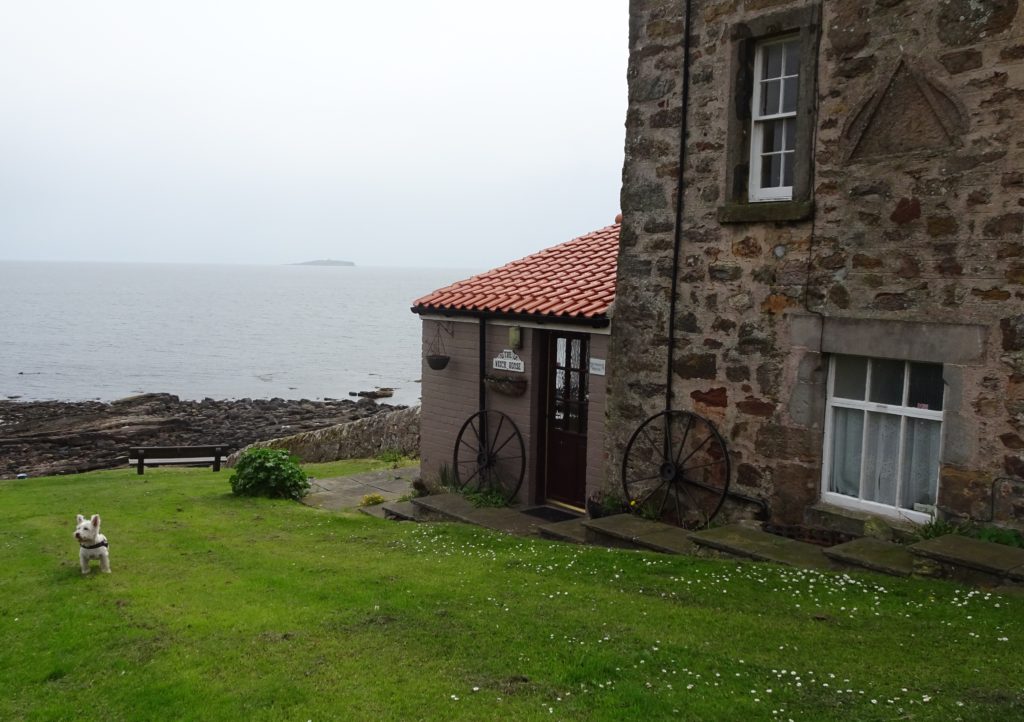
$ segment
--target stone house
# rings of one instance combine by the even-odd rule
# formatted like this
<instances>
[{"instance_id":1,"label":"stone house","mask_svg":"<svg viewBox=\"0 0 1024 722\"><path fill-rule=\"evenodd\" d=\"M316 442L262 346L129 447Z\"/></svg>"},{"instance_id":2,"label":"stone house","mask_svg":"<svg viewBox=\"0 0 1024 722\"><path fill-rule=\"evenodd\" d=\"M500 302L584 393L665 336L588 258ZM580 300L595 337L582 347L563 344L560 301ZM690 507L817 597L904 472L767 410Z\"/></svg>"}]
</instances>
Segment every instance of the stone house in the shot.
<instances>
[{"instance_id":1,"label":"stone house","mask_svg":"<svg viewBox=\"0 0 1024 722\"><path fill-rule=\"evenodd\" d=\"M411 310L421 316L423 347L420 456L423 475L428 481L468 479L471 487L479 484L478 441L484 437L497 456L495 472L504 484L521 477L516 498L521 504L550 504L582 508L590 490L602 487L604 476L605 362L611 325L609 312L614 296L619 227L617 223L430 293L414 302ZM480 412L487 413L487 425L482 432Z\"/></svg>"},{"instance_id":2,"label":"stone house","mask_svg":"<svg viewBox=\"0 0 1024 722\"><path fill-rule=\"evenodd\" d=\"M672 408L694 411L712 421L727 440L735 490L765 502L776 522L799 523L815 513L847 510L923 522L935 514L1024 525L1024 14L1015 0L630 0L629 84L616 307L609 352L606 485L616 487L627 439L644 419L665 407L667 329L673 323ZM725 512L740 515L749 505L732 498ZM670 318L673 282L677 285L677 312Z\"/></svg>"}]
</instances>

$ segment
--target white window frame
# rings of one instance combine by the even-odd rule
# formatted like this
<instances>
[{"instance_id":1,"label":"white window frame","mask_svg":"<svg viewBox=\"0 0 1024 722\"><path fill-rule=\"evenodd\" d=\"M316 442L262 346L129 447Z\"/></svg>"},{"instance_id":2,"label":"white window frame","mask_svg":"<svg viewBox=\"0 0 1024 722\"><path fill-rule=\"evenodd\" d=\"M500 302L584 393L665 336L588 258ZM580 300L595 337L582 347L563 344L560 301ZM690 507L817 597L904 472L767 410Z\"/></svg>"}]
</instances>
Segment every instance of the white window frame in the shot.
<instances>
[{"instance_id":1,"label":"white window frame","mask_svg":"<svg viewBox=\"0 0 1024 722\"><path fill-rule=\"evenodd\" d=\"M788 201L793 199L793 186L784 186L765 188L761 187L762 167L762 153L765 123L769 121L796 118L800 100L798 95L796 108L791 112L764 115L760 115L762 93L765 50L771 46L788 43L799 39L799 34L792 34L759 42L755 45L752 95L751 104L751 125L749 163L748 198L750 202ZM790 77L799 77L799 71L796 76L788 75L780 76L783 80ZM780 93L785 85L783 81L780 86ZM794 165L794 178L797 171Z\"/></svg>"},{"instance_id":2,"label":"white window frame","mask_svg":"<svg viewBox=\"0 0 1024 722\"><path fill-rule=\"evenodd\" d=\"M836 355L832 354L829 361L822 473L822 500L837 506L870 512L882 516L907 520L917 523L925 523L933 519L933 514L880 503L862 498L865 494L865 480L864 467L866 456L868 429L867 412L883 413L900 417L900 437L897 464L898 473L895 499L898 505L902 491L904 464L904 446L907 418L916 418L940 422L939 462L940 474L942 453L945 438L943 421L947 400L946 388L944 384L942 410L938 411L906 407L910 383L910 361L902 360L904 364L903 394L900 406L869 401L873 360L885 360L869 356L865 380L865 400L861 401L834 396ZM833 451L834 408L844 408L864 411L859 498L830 491ZM937 478L936 483L936 498L939 493Z\"/></svg>"}]
</instances>

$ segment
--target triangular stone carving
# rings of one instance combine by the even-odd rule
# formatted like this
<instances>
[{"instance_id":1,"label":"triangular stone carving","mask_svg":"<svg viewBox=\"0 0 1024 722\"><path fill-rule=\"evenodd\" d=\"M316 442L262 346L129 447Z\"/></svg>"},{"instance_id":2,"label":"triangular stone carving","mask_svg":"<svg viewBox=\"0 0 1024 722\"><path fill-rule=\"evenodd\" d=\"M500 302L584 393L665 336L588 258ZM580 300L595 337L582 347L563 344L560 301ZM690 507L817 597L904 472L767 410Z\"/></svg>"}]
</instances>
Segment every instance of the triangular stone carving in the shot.
<instances>
[{"instance_id":1,"label":"triangular stone carving","mask_svg":"<svg viewBox=\"0 0 1024 722\"><path fill-rule=\"evenodd\" d=\"M917 68L901 59L885 83L868 98L846 125L843 132L848 160L855 161L957 147L961 144L961 137L967 129L967 117L960 103Z\"/></svg>"}]
</instances>

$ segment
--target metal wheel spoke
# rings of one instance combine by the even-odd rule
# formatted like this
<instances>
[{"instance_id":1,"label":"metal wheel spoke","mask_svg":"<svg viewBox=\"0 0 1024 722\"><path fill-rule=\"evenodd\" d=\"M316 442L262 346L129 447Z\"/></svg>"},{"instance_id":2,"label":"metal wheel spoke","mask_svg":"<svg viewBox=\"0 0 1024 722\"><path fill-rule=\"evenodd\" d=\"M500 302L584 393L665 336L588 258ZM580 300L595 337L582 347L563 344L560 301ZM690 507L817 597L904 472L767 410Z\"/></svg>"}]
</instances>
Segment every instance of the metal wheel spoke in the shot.
<instances>
[{"instance_id":1,"label":"metal wheel spoke","mask_svg":"<svg viewBox=\"0 0 1024 722\"><path fill-rule=\"evenodd\" d=\"M667 483L666 481L663 481L651 491L644 497L642 501L638 501L636 505L637 508L640 508L647 503L653 495Z\"/></svg>"},{"instance_id":2,"label":"metal wheel spoke","mask_svg":"<svg viewBox=\"0 0 1024 722\"><path fill-rule=\"evenodd\" d=\"M498 428L495 430L493 439L496 444L499 437L501 428L504 423L505 418L503 415L499 421ZM498 453L494 450L493 445L489 451L490 454Z\"/></svg>"},{"instance_id":3,"label":"metal wheel spoke","mask_svg":"<svg viewBox=\"0 0 1024 722\"><path fill-rule=\"evenodd\" d=\"M707 516L703 511L697 501L689 491L689 489L683 486L683 491L690 500L692 504L694 509L703 517L704 521L704 526L708 525L710 521Z\"/></svg>"},{"instance_id":4,"label":"metal wheel spoke","mask_svg":"<svg viewBox=\"0 0 1024 722\"><path fill-rule=\"evenodd\" d=\"M687 461L693 456L710 440L714 438L714 434L709 434L698 446L683 459L680 463L683 464Z\"/></svg>"},{"instance_id":5,"label":"metal wheel spoke","mask_svg":"<svg viewBox=\"0 0 1024 722\"><path fill-rule=\"evenodd\" d=\"M718 465L725 463L725 459L720 459L715 461L704 464L679 469L679 473L681 474L684 472L697 469L706 468Z\"/></svg>"},{"instance_id":6,"label":"metal wheel spoke","mask_svg":"<svg viewBox=\"0 0 1024 722\"><path fill-rule=\"evenodd\" d=\"M491 452L492 454L496 454L500 452L504 447L508 445L508 443L516 437L514 434L510 434L510 436L503 442L501 446Z\"/></svg>"},{"instance_id":7,"label":"metal wheel spoke","mask_svg":"<svg viewBox=\"0 0 1024 722\"><path fill-rule=\"evenodd\" d=\"M684 449L693 421L693 416L687 414L687 426L679 446L679 449L675 456L675 465L678 466L680 462L680 457Z\"/></svg>"}]
</instances>

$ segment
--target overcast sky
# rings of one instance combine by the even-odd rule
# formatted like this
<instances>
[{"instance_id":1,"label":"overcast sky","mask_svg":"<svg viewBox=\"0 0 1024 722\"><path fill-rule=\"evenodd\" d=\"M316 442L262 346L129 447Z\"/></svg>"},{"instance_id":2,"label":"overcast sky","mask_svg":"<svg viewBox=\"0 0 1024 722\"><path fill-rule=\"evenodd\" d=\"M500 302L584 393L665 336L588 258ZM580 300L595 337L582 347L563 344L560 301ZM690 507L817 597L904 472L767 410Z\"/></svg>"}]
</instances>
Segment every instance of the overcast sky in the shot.
<instances>
[{"instance_id":1,"label":"overcast sky","mask_svg":"<svg viewBox=\"0 0 1024 722\"><path fill-rule=\"evenodd\" d=\"M194 0L27 0L7 2L0 12L0 259L284 263L329 257L369 265L491 267L611 223L618 207L626 103L627 3L623 0L520 0L506 4L465 0L318 1Z\"/></svg>"}]
</instances>

